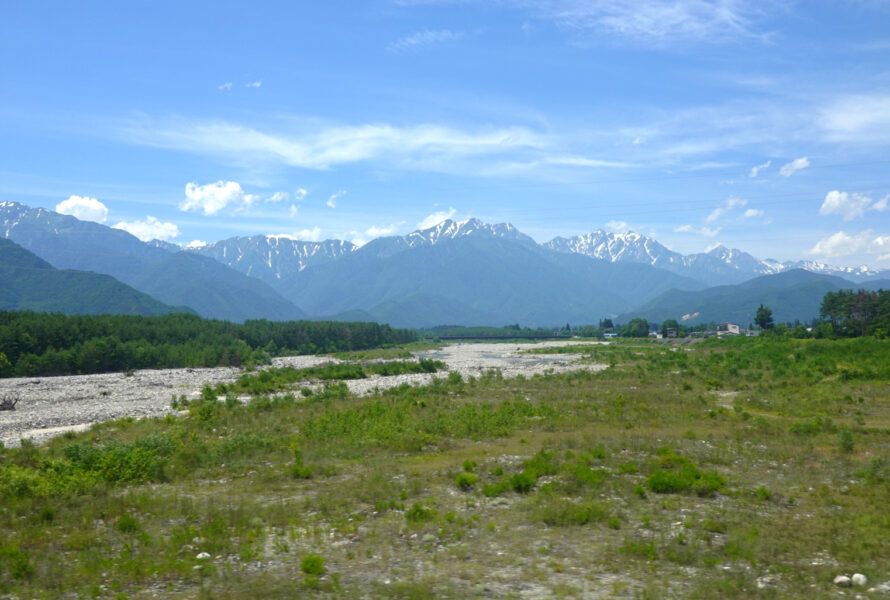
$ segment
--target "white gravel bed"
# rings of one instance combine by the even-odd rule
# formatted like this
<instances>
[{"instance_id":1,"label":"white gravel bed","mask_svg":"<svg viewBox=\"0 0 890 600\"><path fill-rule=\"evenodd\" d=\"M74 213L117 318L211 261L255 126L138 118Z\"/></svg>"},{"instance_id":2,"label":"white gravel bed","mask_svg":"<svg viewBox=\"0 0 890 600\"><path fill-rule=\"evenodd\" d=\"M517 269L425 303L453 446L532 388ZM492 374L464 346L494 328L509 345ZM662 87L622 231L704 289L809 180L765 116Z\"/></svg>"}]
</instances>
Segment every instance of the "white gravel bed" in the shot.
<instances>
[{"instance_id":1,"label":"white gravel bed","mask_svg":"<svg viewBox=\"0 0 890 600\"><path fill-rule=\"evenodd\" d=\"M183 394L190 399L198 397L203 386L234 381L243 372L235 367L191 369L141 370L129 375L117 373L71 376L0 379L0 397L12 392L21 398L14 411L0 411L0 441L8 447L17 446L22 438L29 438L36 444L69 430L83 431L92 424L130 416L138 418L162 416L172 412L171 398ZM590 343L566 341L531 344L453 344L438 350L419 353L422 357L445 361L449 371L456 371L464 377L477 377L491 369L499 369L504 377L564 372L581 369L598 370L606 366L577 362L579 354L538 355L517 353L527 349ZM390 376L348 381L349 390L359 395L404 384L421 385L429 383L434 376L446 376L440 373ZM339 361L331 357L309 356L273 358L272 366L290 366L301 368Z\"/></svg>"}]
</instances>

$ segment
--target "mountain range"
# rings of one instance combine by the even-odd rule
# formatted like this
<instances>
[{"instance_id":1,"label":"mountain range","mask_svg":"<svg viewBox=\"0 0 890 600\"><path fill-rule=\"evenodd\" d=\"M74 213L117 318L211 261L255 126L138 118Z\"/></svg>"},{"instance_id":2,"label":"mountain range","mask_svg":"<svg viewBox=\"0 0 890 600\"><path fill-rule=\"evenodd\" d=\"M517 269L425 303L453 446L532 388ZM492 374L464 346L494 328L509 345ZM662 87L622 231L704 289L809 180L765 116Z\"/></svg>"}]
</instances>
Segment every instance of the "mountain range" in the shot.
<instances>
[{"instance_id":1,"label":"mountain range","mask_svg":"<svg viewBox=\"0 0 890 600\"><path fill-rule=\"evenodd\" d=\"M251 318L265 318L283 320L306 317L303 312L264 283L227 267L215 260L189 252L175 251L150 243L145 243L125 231L40 208L32 208L20 203L0 202L0 233L59 269L69 269L107 274L168 305L190 307L203 317L240 321Z\"/></svg>"},{"instance_id":2,"label":"mountain range","mask_svg":"<svg viewBox=\"0 0 890 600\"><path fill-rule=\"evenodd\" d=\"M0 202L0 233L56 267L105 273L169 305L188 306L203 316L239 321L250 318L289 319L306 317L345 320L373 320L409 327L519 323L532 326L593 323L605 316L643 315L654 321L697 313L696 320L741 320L767 298L783 305L774 309L778 320L814 318L824 291L881 281L888 272L833 267L812 262L778 262L720 246L705 253L681 255L650 238L633 232L615 234L600 230L570 238L557 238L540 245L508 223L488 224L475 219L448 221L401 236L381 237L361 246L343 240L301 241L283 235L238 237L185 249L163 241L142 242L124 231L18 203ZM813 295L816 306L797 299ZM769 295L779 289L789 289L788 295Z\"/></svg>"}]
</instances>

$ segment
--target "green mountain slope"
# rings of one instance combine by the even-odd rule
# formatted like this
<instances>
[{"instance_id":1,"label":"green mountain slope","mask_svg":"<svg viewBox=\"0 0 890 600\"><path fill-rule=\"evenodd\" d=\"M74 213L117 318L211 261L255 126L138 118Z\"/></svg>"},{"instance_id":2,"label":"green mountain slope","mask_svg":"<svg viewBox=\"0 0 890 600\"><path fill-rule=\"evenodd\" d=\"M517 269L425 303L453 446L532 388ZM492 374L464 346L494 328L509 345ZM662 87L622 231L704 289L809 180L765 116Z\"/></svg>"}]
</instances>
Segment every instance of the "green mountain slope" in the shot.
<instances>
[{"instance_id":1,"label":"green mountain slope","mask_svg":"<svg viewBox=\"0 0 890 600\"><path fill-rule=\"evenodd\" d=\"M685 325L712 321L721 322L735 322L746 326L753 321L758 305L763 304L772 309L775 322L809 321L818 316L823 297L828 292L843 289L857 289L862 286L839 277L814 273L799 269L777 274L762 276L737 285L718 286L695 292L671 290L660 295L634 310L626 312L618 317L619 321L626 322L635 317L642 317L652 322L660 323L667 319L680 319L685 315L697 315L684 321Z\"/></svg>"},{"instance_id":2,"label":"green mountain slope","mask_svg":"<svg viewBox=\"0 0 890 600\"><path fill-rule=\"evenodd\" d=\"M0 310L31 310L41 312L59 312L67 314L132 314L149 316L180 312L187 310L166 305L144 293L140 292L110 276L88 272L68 270L57 270L48 263L10 240L0 238Z\"/></svg>"}]
</instances>

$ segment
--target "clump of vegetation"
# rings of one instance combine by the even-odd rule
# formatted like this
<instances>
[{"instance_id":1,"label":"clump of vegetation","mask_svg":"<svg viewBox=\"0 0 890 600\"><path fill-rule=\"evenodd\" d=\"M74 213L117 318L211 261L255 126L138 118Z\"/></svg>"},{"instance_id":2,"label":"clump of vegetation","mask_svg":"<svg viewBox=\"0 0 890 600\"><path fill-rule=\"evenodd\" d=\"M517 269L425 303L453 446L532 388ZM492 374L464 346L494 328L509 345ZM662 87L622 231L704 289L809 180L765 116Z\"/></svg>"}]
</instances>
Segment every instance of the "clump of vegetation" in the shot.
<instances>
[{"instance_id":1,"label":"clump of vegetation","mask_svg":"<svg viewBox=\"0 0 890 600\"><path fill-rule=\"evenodd\" d=\"M318 554L308 554L302 558L300 568L303 573L307 575L322 576L326 571L325 562L325 558Z\"/></svg>"},{"instance_id":2,"label":"clump of vegetation","mask_svg":"<svg viewBox=\"0 0 890 600\"><path fill-rule=\"evenodd\" d=\"M681 493L694 492L701 496L711 496L726 485L725 479L715 470L701 471L687 458L677 454L670 447L659 450L659 458L655 469L646 480L647 486L651 491L658 493Z\"/></svg>"}]
</instances>

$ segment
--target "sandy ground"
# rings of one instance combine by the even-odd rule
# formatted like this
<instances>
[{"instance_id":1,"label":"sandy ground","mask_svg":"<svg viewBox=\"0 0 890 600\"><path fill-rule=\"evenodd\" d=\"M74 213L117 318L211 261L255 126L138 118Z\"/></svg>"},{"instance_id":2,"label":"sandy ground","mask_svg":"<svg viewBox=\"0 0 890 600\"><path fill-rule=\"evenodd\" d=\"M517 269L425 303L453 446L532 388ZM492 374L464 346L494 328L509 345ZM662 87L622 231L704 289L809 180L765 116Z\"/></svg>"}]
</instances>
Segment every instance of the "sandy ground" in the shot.
<instances>
[{"instance_id":1,"label":"sandy ground","mask_svg":"<svg viewBox=\"0 0 890 600\"><path fill-rule=\"evenodd\" d=\"M203 386L233 381L243 372L239 369L223 367L200 369L140 370L128 376L121 373L54 377L0 379L0 397L15 393L20 399L14 411L0 411L0 441L8 447L17 446L23 437L39 443L69 430L81 431L96 423L130 416L140 418L162 416L171 412L171 398L185 394L190 399L198 397ZM551 372L555 373L581 369L598 370L606 366L578 362L579 354L546 355L518 354L525 349L591 343L562 341L531 344L454 344L435 351L422 352L418 356L445 361L449 371L459 372L463 377L478 376L490 369L499 369L504 377L527 376ZM404 384L423 385L431 381L434 375L419 374L386 377L376 376L368 379L347 381L350 390L359 395ZM275 358L272 365L278 367L287 365L299 368L338 361L330 357L298 356Z\"/></svg>"}]
</instances>

